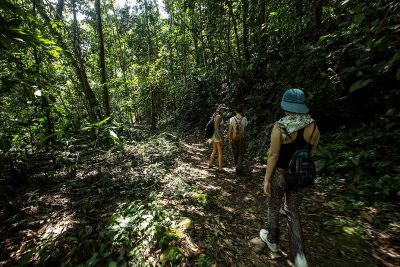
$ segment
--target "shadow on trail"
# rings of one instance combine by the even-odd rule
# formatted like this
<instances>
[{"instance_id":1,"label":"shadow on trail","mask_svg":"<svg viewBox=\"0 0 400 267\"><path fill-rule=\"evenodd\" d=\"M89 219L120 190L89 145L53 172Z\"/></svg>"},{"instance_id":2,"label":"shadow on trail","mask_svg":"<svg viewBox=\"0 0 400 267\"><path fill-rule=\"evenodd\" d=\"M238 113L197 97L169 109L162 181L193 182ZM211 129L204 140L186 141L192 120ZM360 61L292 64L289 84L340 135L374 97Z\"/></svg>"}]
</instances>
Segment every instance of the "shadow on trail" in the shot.
<instances>
[{"instance_id":1,"label":"shadow on trail","mask_svg":"<svg viewBox=\"0 0 400 267\"><path fill-rule=\"evenodd\" d=\"M260 253L252 248L249 241L258 235L258 231L263 224L263 217L258 215L264 211L265 199L261 193L262 170L260 166L252 166L244 175L237 177L229 161L231 160L229 155L230 151L225 150L225 159L224 166L225 172L221 173L208 167L208 162L211 151L211 146L206 144L201 140L184 144L186 151L183 163L187 165L186 169L181 171L185 183L191 185L190 190L184 194L183 199L180 203L181 215L190 219L194 225L188 231L191 241L194 245L192 257L192 261L197 262L200 255L210 263L214 262L219 266L269 266L270 262L266 253Z\"/></svg>"},{"instance_id":2,"label":"shadow on trail","mask_svg":"<svg viewBox=\"0 0 400 267\"><path fill-rule=\"evenodd\" d=\"M164 133L151 137L141 138L141 134L137 141L128 139L123 151L92 149L83 156L73 171L59 165L42 172L40 166L48 166L51 161L32 159L32 164L36 161L37 168L28 179L29 183L8 194L11 205L0 208L0 266L11 266L27 264L58 265L63 262L70 266L75 266L80 263L88 265L105 265L115 259L121 265L142 259L152 265L163 264L162 257L168 249L175 246L183 250L185 257L180 261L182 266L269 266L290 266L285 217L281 218L281 252L277 255L271 255L258 236L259 230L266 226L266 199L262 191L264 169L262 165L248 165L248 170L244 175L237 177L232 166L231 152L225 144L225 173L219 173L207 167L212 146L192 137L183 141L170 134ZM371 224L354 220L350 216L357 213L351 210L339 215L335 210L341 205L326 192L340 193L340 184L326 186L321 180L304 200L301 209L304 238L309 266L396 266L396 247L388 243L383 230L368 228ZM139 230L145 217L159 226L174 237L168 242L139 244L153 235L145 229ZM146 205L150 195L155 203L147 207L147 211L130 205L128 217L120 205L136 203L140 206ZM117 231L107 232L115 214L121 215L116 223ZM371 236L379 234L380 240L371 241L360 228L361 223ZM167 215L162 218L145 213L158 210ZM129 253L138 247L142 247L146 252L135 255ZM141 218L127 225L125 219L137 216ZM5 187L1 187L0 191L6 191ZM161 224L166 221L172 224Z\"/></svg>"},{"instance_id":3,"label":"shadow on trail","mask_svg":"<svg viewBox=\"0 0 400 267\"><path fill-rule=\"evenodd\" d=\"M73 255L75 261L83 262L93 253L98 233L107 223L111 214L117 209L118 203L146 199L156 187L156 180L152 177L135 173L130 173L130 168L126 166L121 166L122 159L130 164L135 157L128 152L121 156L117 155L101 156L86 157L84 162L78 165L75 177L69 177L63 168L54 170L51 175L40 172L29 178L29 184L19 188L18 193L12 201L13 209L2 210L1 245L0 265L13 266L17 264L38 263L49 265L57 265Z\"/></svg>"},{"instance_id":4,"label":"shadow on trail","mask_svg":"<svg viewBox=\"0 0 400 267\"><path fill-rule=\"evenodd\" d=\"M244 175L237 177L232 166L231 152L225 144L224 155L226 172L220 173L208 168L208 162L211 151L211 145L207 145L203 140L196 139L184 144L186 151L182 164L187 166L181 170L174 170L177 174L181 175L183 184L189 185L181 195L181 201L176 206L183 218L187 217L192 221L192 225L187 231L190 239L187 245L189 253L189 263L206 262L210 264L215 263L219 266L289 266L293 264L289 258L286 219L282 213L280 222L281 231L280 254L272 255L259 238L259 229L266 227L266 199L262 192L262 185L265 168L260 165L252 165ZM318 184L305 199L301 207L302 223L307 256L310 266L377 266L381 264L371 256L372 247L368 242L359 236L348 231L343 231L342 225L329 225L329 221L341 219L325 209L323 204L328 200Z\"/></svg>"},{"instance_id":5,"label":"shadow on trail","mask_svg":"<svg viewBox=\"0 0 400 267\"><path fill-rule=\"evenodd\" d=\"M104 266L110 259L116 259L130 248L135 246L134 242L129 246L123 246L126 238L141 241L145 230L126 228L119 221L114 224L120 228L108 231L116 213L124 215L129 208L133 214L146 213L143 207L160 188L160 178L170 167L174 154L176 139L170 142L162 136L153 141L151 136L125 145L123 150L117 150L101 148L80 151L81 155L72 173L65 165L53 166L42 172L43 166L51 166L54 158L31 159L32 172L26 185L8 186L8 206L0 206L0 266L24 266L28 264L37 264L51 266L56 266L62 263L72 266L82 263L91 266L99 264ZM142 218L133 220L134 225L140 225Z\"/></svg>"}]
</instances>

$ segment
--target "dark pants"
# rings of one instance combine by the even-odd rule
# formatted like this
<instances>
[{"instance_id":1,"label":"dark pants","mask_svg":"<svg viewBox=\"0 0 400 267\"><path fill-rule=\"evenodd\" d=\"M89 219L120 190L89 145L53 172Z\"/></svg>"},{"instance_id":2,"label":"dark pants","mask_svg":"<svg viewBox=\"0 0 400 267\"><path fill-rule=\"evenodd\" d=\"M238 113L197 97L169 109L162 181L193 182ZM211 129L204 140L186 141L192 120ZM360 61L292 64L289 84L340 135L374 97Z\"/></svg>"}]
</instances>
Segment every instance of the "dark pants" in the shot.
<instances>
[{"instance_id":1,"label":"dark pants","mask_svg":"<svg viewBox=\"0 0 400 267\"><path fill-rule=\"evenodd\" d=\"M280 209L283 203L284 205L284 209L287 219L287 224L291 257L294 259L297 253L305 253L304 244L299 213L299 207L304 195L309 190L306 188L292 189L288 189L286 182L285 176L288 172L280 168L276 168L271 180L271 195L268 201L267 207L268 207L268 228L269 233L268 238L270 242L277 244L279 243L279 223Z\"/></svg>"},{"instance_id":2,"label":"dark pants","mask_svg":"<svg viewBox=\"0 0 400 267\"><path fill-rule=\"evenodd\" d=\"M231 145L232 150L234 158L235 168L236 166L236 172L238 172L242 171L242 166L244 158L245 150L245 139L242 139L238 140L232 140Z\"/></svg>"}]
</instances>

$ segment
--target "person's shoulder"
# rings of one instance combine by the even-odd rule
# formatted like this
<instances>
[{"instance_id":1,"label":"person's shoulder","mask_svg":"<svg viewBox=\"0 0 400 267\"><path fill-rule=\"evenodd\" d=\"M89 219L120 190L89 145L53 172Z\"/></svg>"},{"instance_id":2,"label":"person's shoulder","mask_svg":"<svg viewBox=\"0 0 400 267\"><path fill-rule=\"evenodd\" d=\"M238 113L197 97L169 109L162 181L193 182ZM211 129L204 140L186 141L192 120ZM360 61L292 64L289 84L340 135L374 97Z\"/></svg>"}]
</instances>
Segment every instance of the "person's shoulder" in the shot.
<instances>
[{"instance_id":1,"label":"person's shoulder","mask_svg":"<svg viewBox=\"0 0 400 267\"><path fill-rule=\"evenodd\" d=\"M214 121L219 120L221 118L220 114L216 114L215 116L214 114Z\"/></svg>"},{"instance_id":2,"label":"person's shoulder","mask_svg":"<svg viewBox=\"0 0 400 267\"><path fill-rule=\"evenodd\" d=\"M278 121L274 123L272 128L273 132L274 130L280 132L281 132L281 128Z\"/></svg>"}]
</instances>

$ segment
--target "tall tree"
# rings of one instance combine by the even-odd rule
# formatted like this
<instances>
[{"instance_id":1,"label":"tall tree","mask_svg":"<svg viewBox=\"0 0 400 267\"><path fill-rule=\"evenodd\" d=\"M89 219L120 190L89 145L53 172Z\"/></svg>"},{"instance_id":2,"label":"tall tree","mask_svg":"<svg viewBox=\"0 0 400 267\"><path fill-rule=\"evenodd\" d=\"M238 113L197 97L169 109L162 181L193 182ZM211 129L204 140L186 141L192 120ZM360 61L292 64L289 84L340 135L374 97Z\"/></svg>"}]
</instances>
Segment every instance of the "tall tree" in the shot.
<instances>
[{"instance_id":1,"label":"tall tree","mask_svg":"<svg viewBox=\"0 0 400 267\"><path fill-rule=\"evenodd\" d=\"M76 0L72 0L73 22L73 48L76 59L71 59L73 60L72 64L75 69L75 72L77 76L88 103L88 109L91 119L96 120L100 119L102 116L98 102L96 96L93 91L89 83L87 75L86 70L85 64L82 56L80 40L79 27L77 17ZM68 49L65 44L64 47Z\"/></svg>"},{"instance_id":2,"label":"tall tree","mask_svg":"<svg viewBox=\"0 0 400 267\"><path fill-rule=\"evenodd\" d=\"M148 1L144 0L145 22L146 31L147 47L147 51L148 61L151 65L154 61L154 53L155 45L152 40L152 35L150 17L151 16L150 11L150 7L151 7ZM151 127L154 131L156 128L157 121L156 100L156 96L155 89L153 84L150 84L150 90L151 112Z\"/></svg>"},{"instance_id":3,"label":"tall tree","mask_svg":"<svg viewBox=\"0 0 400 267\"><path fill-rule=\"evenodd\" d=\"M103 33L102 24L101 9L100 0L95 0L95 9L97 21L98 46L99 48L99 64L101 76L101 83L103 95L103 106L106 117L110 117L110 106L109 91L107 85L107 79L106 70L105 57L104 46Z\"/></svg>"},{"instance_id":4,"label":"tall tree","mask_svg":"<svg viewBox=\"0 0 400 267\"><path fill-rule=\"evenodd\" d=\"M249 25L248 21L249 17L249 4L248 0L242 0L242 25L243 33L242 37L243 43L243 51L246 62L248 62L250 58L249 39Z\"/></svg>"}]
</instances>

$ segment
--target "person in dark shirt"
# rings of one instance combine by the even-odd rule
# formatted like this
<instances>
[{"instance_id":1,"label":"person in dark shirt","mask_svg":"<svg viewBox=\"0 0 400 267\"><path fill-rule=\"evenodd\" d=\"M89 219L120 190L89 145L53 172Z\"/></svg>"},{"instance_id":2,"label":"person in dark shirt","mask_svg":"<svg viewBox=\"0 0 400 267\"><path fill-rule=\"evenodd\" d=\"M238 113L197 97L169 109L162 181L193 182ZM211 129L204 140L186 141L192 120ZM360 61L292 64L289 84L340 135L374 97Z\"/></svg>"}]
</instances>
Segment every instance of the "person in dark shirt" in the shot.
<instances>
[{"instance_id":1,"label":"person in dark shirt","mask_svg":"<svg viewBox=\"0 0 400 267\"><path fill-rule=\"evenodd\" d=\"M278 252L279 234L279 210L284 203L284 210L287 217L289 238L290 254L295 263L295 267L307 267L308 265L306 258L299 213L299 207L304 196L308 190L308 187L292 188L288 188L286 177L288 172L289 162L295 152L297 147L308 147L314 156L318 143L320 137L320 133L315 121L308 114L308 109L305 103L305 99L304 92L299 89L289 89L284 94L281 103L281 107L285 112L285 116L275 123L271 135L271 142L268 154L268 159L264 183L264 192L268 198L268 209L267 216L268 220L267 229L260 230L260 237L268 246L271 251Z\"/></svg>"}]
</instances>

